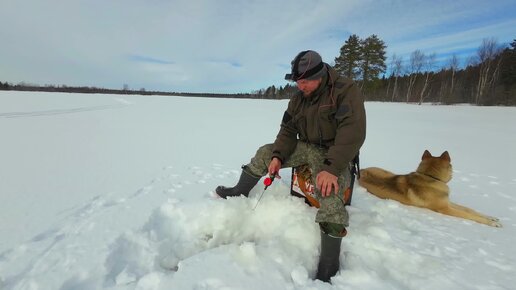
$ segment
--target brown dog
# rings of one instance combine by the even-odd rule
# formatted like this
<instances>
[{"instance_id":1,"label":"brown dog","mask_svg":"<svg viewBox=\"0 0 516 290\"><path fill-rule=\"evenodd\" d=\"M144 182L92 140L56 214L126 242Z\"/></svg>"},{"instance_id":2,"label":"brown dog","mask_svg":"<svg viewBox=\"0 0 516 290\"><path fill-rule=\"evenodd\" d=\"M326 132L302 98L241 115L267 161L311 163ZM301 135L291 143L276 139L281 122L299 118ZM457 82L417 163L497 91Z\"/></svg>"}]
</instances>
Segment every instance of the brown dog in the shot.
<instances>
[{"instance_id":1,"label":"brown dog","mask_svg":"<svg viewBox=\"0 0 516 290\"><path fill-rule=\"evenodd\" d=\"M466 207L450 202L449 197L449 188L447 184L452 179L452 169L450 156L447 151L438 157L432 156L428 150L425 150L420 163L416 171L405 175L396 175L388 171L374 167L364 169L360 171L361 177L358 181L361 186L365 188L371 193L383 199L392 199L405 204L430 209L437 212L448 215L471 220L480 223L496 227L502 226L497 218L484 215Z\"/></svg>"}]
</instances>

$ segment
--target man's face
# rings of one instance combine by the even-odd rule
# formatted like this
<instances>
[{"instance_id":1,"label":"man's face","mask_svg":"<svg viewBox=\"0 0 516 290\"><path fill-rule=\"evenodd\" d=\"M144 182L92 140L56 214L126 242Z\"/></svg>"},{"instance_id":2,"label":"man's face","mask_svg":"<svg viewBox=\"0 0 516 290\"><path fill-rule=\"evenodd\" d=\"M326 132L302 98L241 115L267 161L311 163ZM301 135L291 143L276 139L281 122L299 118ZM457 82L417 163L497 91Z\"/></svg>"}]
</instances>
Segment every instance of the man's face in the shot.
<instances>
[{"instance_id":1,"label":"man's face","mask_svg":"<svg viewBox=\"0 0 516 290\"><path fill-rule=\"evenodd\" d=\"M303 79L296 81L297 87L303 92L304 96L308 96L316 90L319 86L322 80L321 78L319 79L313 80L309 80Z\"/></svg>"}]
</instances>

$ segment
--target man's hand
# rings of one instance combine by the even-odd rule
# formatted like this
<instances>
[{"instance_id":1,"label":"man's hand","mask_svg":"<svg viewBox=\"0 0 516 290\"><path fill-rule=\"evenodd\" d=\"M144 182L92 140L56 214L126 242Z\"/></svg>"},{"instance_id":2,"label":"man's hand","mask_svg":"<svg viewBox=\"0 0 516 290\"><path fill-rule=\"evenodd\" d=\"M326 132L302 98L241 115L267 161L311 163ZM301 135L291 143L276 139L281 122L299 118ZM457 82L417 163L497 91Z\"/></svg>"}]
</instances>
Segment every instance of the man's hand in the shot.
<instances>
[{"instance_id":1,"label":"man's hand","mask_svg":"<svg viewBox=\"0 0 516 290\"><path fill-rule=\"evenodd\" d=\"M282 163L281 162L278 158L273 158L270 163L268 168L268 172L270 176L275 175L275 179L276 178L282 179L281 178L279 175L279 171L281 168Z\"/></svg>"},{"instance_id":2,"label":"man's hand","mask_svg":"<svg viewBox=\"0 0 516 290\"><path fill-rule=\"evenodd\" d=\"M320 190L323 197L330 196L333 188L337 194L339 188L338 183L338 177L326 171L322 171L317 175L316 180L316 185L319 190Z\"/></svg>"}]
</instances>

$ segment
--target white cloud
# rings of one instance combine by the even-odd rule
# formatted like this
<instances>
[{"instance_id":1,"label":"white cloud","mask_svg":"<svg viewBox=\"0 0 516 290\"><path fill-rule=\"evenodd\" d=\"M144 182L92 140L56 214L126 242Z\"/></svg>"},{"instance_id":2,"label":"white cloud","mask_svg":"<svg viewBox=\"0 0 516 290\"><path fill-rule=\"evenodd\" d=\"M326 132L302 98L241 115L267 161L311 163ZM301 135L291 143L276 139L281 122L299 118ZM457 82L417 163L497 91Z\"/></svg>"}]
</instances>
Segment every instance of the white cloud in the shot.
<instances>
[{"instance_id":1,"label":"white cloud","mask_svg":"<svg viewBox=\"0 0 516 290\"><path fill-rule=\"evenodd\" d=\"M291 59L300 51L306 49L317 49L328 63L332 63L350 32L364 37L375 33L388 44L389 53L407 54L415 49L445 51L479 45L483 37L495 36L504 41L513 36L514 20L490 14L484 11L502 11L516 6L509 1L486 2L482 1L456 1L452 3L445 1L318 1L312 0L268 1L167 1L163 0L143 1L63 1L7 0L0 11L0 34L2 41L0 48L0 79L13 82L62 83L119 87L124 83L150 89L181 91L196 91L245 92L274 84L285 84L282 78L287 71ZM478 14L493 18L489 25L478 26Z\"/></svg>"}]
</instances>

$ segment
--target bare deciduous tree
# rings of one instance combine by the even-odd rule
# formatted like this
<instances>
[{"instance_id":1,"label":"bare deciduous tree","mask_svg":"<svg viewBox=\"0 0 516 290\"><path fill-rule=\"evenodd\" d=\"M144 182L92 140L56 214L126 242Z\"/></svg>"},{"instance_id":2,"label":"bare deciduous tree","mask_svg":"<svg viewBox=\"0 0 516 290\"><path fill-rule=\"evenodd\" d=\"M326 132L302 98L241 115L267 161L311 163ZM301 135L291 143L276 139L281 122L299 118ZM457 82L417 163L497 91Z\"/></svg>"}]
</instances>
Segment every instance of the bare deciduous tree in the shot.
<instances>
[{"instance_id":1,"label":"bare deciduous tree","mask_svg":"<svg viewBox=\"0 0 516 290\"><path fill-rule=\"evenodd\" d=\"M410 74L408 87L406 96L406 100L407 104L410 101L411 97L412 90L416 81L418 75L421 71L424 64L425 55L422 51L418 50L416 50L411 54L410 58L409 69L409 74Z\"/></svg>"},{"instance_id":2,"label":"bare deciduous tree","mask_svg":"<svg viewBox=\"0 0 516 290\"><path fill-rule=\"evenodd\" d=\"M399 57L395 55L397 54L393 54L392 57L391 63L390 63L392 74L394 77L394 81L393 90L391 98L391 102L398 98L398 78L401 76L403 68L403 60L401 56Z\"/></svg>"},{"instance_id":3,"label":"bare deciduous tree","mask_svg":"<svg viewBox=\"0 0 516 290\"><path fill-rule=\"evenodd\" d=\"M455 77L457 70L458 72L459 64L459 60L456 54L453 54L448 63L448 68L450 69L451 73L451 81L450 91L449 93L451 98L453 96L455 88Z\"/></svg>"},{"instance_id":4,"label":"bare deciduous tree","mask_svg":"<svg viewBox=\"0 0 516 290\"><path fill-rule=\"evenodd\" d=\"M483 40L481 45L477 51L477 55L480 66L479 80L478 81L475 96L475 104L480 105L483 99L488 88L493 84L495 75L494 71L495 71L497 66L494 62L497 55L501 53L501 50L498 46L496 39L493 38L483 39Z\"/></svg>"},{"instance_id":5,"label":"bare deciduous tree","mask_svg":"<svg viewBox=\"0 0 516 290\"><path fill-rule=\"evenodd\" d=\"M425 94L428 88L429 84L431 80L431 76L433 73L434 68L435 70L436 54L434 53L431 54L425 57L423 57L423 66L425 70L425 79L423 87L420 93L419 101L419 105L421 105L426 96Z\"/></svg>"}]
</instances>

